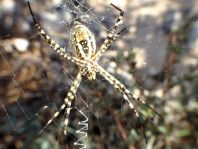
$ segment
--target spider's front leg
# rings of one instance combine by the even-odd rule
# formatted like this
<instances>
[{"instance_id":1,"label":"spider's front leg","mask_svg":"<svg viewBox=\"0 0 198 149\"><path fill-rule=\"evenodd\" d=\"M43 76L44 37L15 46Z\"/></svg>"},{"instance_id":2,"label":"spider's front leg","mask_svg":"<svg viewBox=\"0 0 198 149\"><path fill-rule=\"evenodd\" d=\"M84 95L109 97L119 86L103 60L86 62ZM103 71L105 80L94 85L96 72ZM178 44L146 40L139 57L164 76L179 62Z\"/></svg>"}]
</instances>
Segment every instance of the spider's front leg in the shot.
<instances>
[{"instance_id":1,"label":"spider's front leg","mask_svg":"<svg viewBox=\"0 0 198 149\"><path fill-rule=\"evenodd\" d=\"M147 144L147 139L146 137L144 128L142 123L141 122L140 117L136 109L133 104L129 99L127 95L127 94L124 89L126 89L124 85L119 81L115 78L109 73L100 66L98 65L96 66L100 75L101 75L111 84L117 89L120 91L124 99L128 102L129 106L135 114L139 124L141 128L141 130L143 134L145 141Z\"/></svg>"},{"instance_id":2,"label":"spider's front leg","mask_svg":"<svg viewBox=\"0 0 198 149\"><path fill-rule=\"evenodd\" d=\"M156 114L160 117L163 117L155 110L143 100L136 95L132 93L118 80L112 75L101 67L101 66L97 64L97 66L95 63L95 66L97 70L97 72L98 72L108 81L113 85L114 85L114 87L118 89L122 92L126 94L128 96L140 103L148 107L149 108Z\"/></svg>"},{"instance_id":3,"label":"spider's front leg","mask_svg":"<svg viewBox=\"0 0 198 149\"><path fill-rule=\"evenodd\" d=\"M40 132L41 134L45 128L59 115L62 110L66 109L66 117L64 122L65 126L64 132L66 135L67 131L68 121L69 115L71 108L71 104L76 94L78 88L82 79L82 76L80 71L79 71L76 78L70 88L67 94L67 96L66 96L63 104L58 111L55 112L53 116L46 124Z\"/></svg>"},{"instance_id":4,"label":"spider's front leg","mask_svg":"<svg viewBox=\"0 0 198 149\"><path fill-rule=\"evenodd\" d=\"M95 66L97 70L97 72L101 75L111 84L122 93L123 98L127 101L130 107L133 111L134 112L141 127L142 132L146 142L147 142L146 136L144 130L143 126L140 120L139 115L133 104L129 99L128 97L133 97L131 98L137 101L142 104L143 104L149 108L155 113L159 116L161 117L161 115L150 106L143 100L130 92L123 84L112 75L101 67L100 65L96 64L95 65Z\"/></svg>"}]
</instances>

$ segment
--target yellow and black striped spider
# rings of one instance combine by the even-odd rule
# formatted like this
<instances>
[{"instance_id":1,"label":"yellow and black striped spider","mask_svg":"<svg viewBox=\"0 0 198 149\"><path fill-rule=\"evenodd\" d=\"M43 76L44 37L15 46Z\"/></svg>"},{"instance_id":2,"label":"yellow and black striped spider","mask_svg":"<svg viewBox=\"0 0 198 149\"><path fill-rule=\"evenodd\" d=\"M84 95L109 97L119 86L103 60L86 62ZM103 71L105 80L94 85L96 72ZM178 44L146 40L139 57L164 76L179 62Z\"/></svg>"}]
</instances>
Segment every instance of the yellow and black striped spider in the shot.
<instances>
[{"instance_id":1,"label":"yellow and black striped spider","mask_svg":"<svg viewBox=\"0 0 198 149\"><path fill-rule=\"evenodd\" d=\"M76 94L78 88L82 79L82 76L86 76L90 80L95 80L98 73L102 76L120 92L121 92L123 97L128 103L133 112L134 112L141 127L141 129L146 141L146 137L145 135L143 126L141 123L138 112L132 103L129 99L130 98L139 102L145 105L157 114L160 115L143 100L138 97L132 93L117 79L98 64L98 61L101 56L110 45L119 35L125 28L118 32L118 28L122 23L124 13L121 9L116 6L112 4L111 5L120 12L120 14L115 24L112 28L111 32L109 32L107 37L104 42L96 52L96 43L94 34L84 25L79 22L75 22L72 31L72 47L75 52L75 56L71 56L70 54L66 53L64 49L58 44L49 37L41 27L35 17L30 6L30 3L28 2L29 9L33 19L36 28L41 35L53 49L55 51L68 60L69 60L78 65L79 71L64 100L64 102L58 111L54 113L53 117L48 121L41 131L41 132L59 115L62 110L66 110L66 117L64 123L64 127L65 127L64 131L65 135L67 133L68 119L70 112L71 108L71 104Z\"/></svg>"}]
</instances>

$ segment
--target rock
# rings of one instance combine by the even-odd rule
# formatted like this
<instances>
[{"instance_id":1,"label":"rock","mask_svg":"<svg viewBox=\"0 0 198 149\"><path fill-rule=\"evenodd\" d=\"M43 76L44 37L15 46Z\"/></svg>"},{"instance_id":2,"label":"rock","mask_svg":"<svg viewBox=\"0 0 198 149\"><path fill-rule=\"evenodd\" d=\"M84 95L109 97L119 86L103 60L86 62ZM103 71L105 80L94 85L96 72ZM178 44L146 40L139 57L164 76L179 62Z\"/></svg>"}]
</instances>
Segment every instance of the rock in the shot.
<instances>
[{"instance_id":1,"label":"rock","mask_svg":"<svg viewBox=\"0 0 198 149\"><path fill-rule=\"evenodd\" d=\"M29 41L27 39L21 38L17 38L15 39L14 39L13 43L16 49L21 52L25 52L27 49L29 45Z\"/></svg>"}]
</instances>

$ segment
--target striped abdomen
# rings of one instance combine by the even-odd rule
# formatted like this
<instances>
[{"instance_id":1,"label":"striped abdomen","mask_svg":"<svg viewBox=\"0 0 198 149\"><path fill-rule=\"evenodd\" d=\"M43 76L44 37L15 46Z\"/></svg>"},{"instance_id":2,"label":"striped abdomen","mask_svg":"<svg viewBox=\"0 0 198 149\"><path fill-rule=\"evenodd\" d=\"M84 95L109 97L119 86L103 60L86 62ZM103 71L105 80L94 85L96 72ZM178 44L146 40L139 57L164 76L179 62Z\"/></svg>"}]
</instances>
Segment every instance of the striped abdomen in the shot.
<instances>
[{"instance_id":1,"label":"striped abdomen","mask_svg":"<svg viewBox=\"0 0 198 149\"><path fill-rule=\"evenodd\" d=\"M76 55L79 59L86 60L90 60L91 58L95 53L96 48L96 44L94 36L92 32L85 26L78 22L75 24L72 34L73 32L72 39L72 46L74 50Z\"/></svg>"}]
</instances>

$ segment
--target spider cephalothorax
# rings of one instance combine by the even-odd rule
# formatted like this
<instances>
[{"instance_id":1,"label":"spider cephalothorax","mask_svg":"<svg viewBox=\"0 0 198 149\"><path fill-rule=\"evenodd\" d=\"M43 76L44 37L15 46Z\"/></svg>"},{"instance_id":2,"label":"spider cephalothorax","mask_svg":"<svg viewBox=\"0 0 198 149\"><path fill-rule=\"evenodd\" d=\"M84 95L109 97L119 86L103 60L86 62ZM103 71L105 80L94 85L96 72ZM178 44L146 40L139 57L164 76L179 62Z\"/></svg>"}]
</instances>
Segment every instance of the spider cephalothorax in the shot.
<instances>
[{"instance_id":1,"label":"spider cephalothorax","mask_svg":"<svg viewBox=\"0 0 198 149\"><path fill-rule=\"evenodd\" d=\"M121 32L125 30L125 28L118 32L118 27L122 24L122 20L124 12L116 6L112 4L111 5L118 10L120 14L115 24L112 29L108 34L107 38L105 39L103 43L96 52L96 43L95 38L92 32L84 25L78 22L74 23L74 27L72 30L72 35L71 40L72 47L75 53L75 56L72 56L66 52L64 48L63 48L49 37L41 27L35 18L31 9L29 1L28 4L35 26L42 36L54 50L66 59L71 61L79 66L79 71L64 100L64 102L58 111L54 113L53 117L46 124L41 131L41 132L59 115L62 110L66 110L65 127L64 132L67 133L68 118L71 108L71 104L76 94L78 88L82 79L82 76L86 76L90 80L95 80L96 77L96 73L101 75L121 93L123 98L129 103L129 107L133 110L141 126L142 131L145 138L146 139L144 132L143 125L142 125L137 111L133 104L129 99L130 98L137 102L143 104L152 110L159 115L158 113L143 100L138 97L134 94L129 91L123 84L112 75L103 68L97 63L99 59L102 55L108 48L113 41L118 37Z\"/></svg>"}]
</instances>

